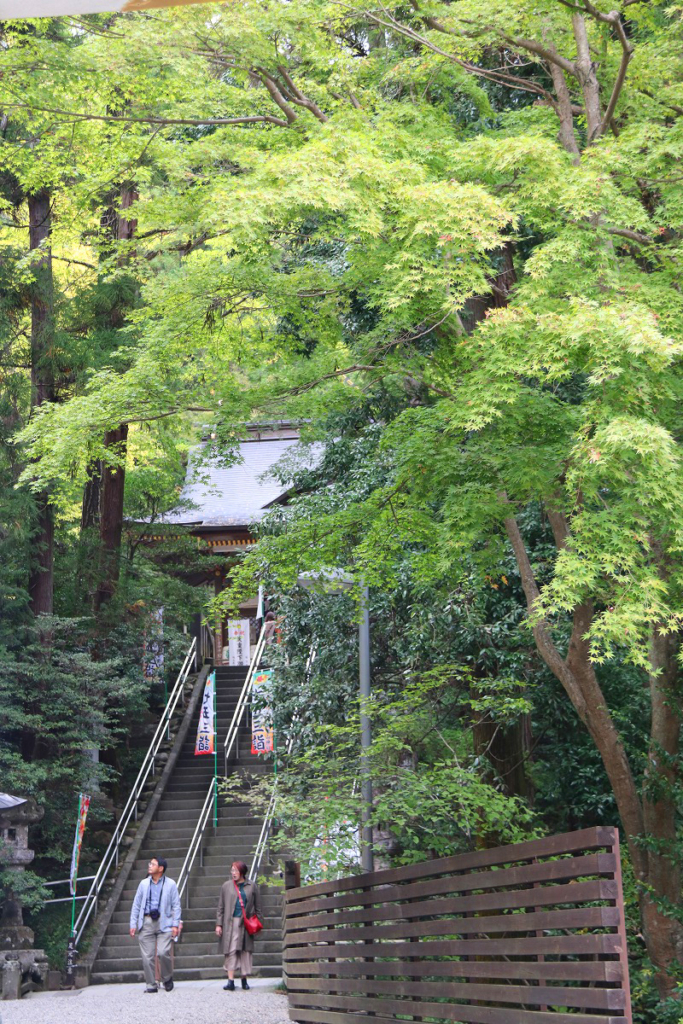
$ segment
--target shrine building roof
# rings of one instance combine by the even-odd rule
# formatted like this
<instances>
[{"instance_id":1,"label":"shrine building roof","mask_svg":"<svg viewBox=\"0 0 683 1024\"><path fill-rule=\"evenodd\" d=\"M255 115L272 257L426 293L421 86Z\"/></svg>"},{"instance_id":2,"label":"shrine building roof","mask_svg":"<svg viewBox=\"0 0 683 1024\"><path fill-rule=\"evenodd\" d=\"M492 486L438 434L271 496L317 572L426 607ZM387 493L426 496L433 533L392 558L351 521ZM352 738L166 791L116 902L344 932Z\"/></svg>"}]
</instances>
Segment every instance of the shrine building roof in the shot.
<instances>
[{"instance_id":1,"label":"shrine building roof","mask_svg":"<svg viewBox=\"0 0 683 1024\"><path fill-rule=\"evenodd\" d=\"M199 446L190 453L185 484L181 493L179 507L163 516L159 524L188 526L196 530L246 527L260 520L268 507L287 496L289 488L276 479L270 471L279 460L298 443L298 432L278 431L279 436L260 436L242 440L237 447L237 461L223 460L210 454L207 442Z\"/></svg>"}]
</instances>

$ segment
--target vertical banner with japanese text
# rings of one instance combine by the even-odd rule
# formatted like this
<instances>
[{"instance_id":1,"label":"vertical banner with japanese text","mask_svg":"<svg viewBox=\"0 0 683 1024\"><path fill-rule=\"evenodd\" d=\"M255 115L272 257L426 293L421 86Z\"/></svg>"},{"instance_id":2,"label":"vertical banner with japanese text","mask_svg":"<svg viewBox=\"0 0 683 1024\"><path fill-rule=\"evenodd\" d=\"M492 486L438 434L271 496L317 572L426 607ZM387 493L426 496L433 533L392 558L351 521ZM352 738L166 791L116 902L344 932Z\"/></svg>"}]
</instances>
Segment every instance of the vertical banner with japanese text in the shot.
<instances>
[{"instance_id":1,"label":"vertical banner with japanese text","mask_svg":"<svg viewBox=\"0 0 683 1024\"><path fill-rule=\"evenodd\" d=\"M215 749L214 696L215 673L212 673L207 677L203 696L196 738L195 755L214 754Z\"/></svg>"},{"instance_id":2,"label":"vertical banner with japanese text","mask_svg":"<svg viewBox=\"0 0 683 1024\"><path fill-rule=\"evenodd\" d=\"M70 890L72 897L76 892L76 887L78 872L78 867L83 837L86 825L86 821L91 799L90 795L82 793L79 796L79 806L77 823L73 846L70 876Z\"/></svg>"},{"instance_id":3,"label":"vertical banner with japanese text","mask_svg":"<svg viewBox=\"0 0 683 1024\"><path fill-rule=\"evenodd\" d=\"M269 702L270 698L272 675L272 669L264 669L258 671L254 676L252 694L252 754L259 754L274 751L274 734L272 712Z\"/></svg>"},{"instance_id":4,"label":"vertical banner with japanese text","mask_svg":"<svg viewBox=\"0 0 683 1024\"><path fill-rule=\"evenodd\" d=\"M242 619L240 620L228 620L228 644L229 666L247 666L250 662L250 650L249 619Z\"/></svg>"}]
</instances>

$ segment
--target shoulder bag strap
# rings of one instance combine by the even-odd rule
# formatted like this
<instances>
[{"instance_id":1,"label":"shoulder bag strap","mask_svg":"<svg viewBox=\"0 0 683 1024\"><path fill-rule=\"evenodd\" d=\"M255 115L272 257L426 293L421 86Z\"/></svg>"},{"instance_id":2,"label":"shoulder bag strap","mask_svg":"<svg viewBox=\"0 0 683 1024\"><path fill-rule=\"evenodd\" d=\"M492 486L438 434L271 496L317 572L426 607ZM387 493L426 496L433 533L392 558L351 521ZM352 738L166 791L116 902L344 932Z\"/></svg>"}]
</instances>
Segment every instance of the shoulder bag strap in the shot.
<instances>
[{"instance_id":1,"label":"shoulder bag strap","mask_svg":"<svg viewBox=\"0 0 683 1024\"><path fill-rule=\"evenodd\" d=\"M238 885L235 881L234 884L241 907L242 911L243 917L246 917L246 910L244 901Z\"/></svg>"}]
</instances>

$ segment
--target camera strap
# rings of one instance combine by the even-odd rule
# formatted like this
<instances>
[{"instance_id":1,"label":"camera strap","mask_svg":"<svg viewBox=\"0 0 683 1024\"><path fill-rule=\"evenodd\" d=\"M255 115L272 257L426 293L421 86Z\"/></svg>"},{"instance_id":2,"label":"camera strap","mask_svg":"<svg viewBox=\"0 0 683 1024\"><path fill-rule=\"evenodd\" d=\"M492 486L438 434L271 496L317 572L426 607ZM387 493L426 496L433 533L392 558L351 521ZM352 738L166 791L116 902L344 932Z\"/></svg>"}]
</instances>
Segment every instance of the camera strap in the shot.
<instances>
[{"instance_id":1,"label":"camera strap","mask_svg":"<svg viewBox=\"0 0 683 1024\"><path fill-rule=\"evenodd\" d=\"M149 879L148 892L145 910L145 915L148 916L151 912L151 895L152 891L151 887L154 883L150 875ZM163 895L163 889L165 881L165 873L161 880L161 885L159 895L158 907L159 915L161 912L161 903Z\"/></svg>"}]
</instances>

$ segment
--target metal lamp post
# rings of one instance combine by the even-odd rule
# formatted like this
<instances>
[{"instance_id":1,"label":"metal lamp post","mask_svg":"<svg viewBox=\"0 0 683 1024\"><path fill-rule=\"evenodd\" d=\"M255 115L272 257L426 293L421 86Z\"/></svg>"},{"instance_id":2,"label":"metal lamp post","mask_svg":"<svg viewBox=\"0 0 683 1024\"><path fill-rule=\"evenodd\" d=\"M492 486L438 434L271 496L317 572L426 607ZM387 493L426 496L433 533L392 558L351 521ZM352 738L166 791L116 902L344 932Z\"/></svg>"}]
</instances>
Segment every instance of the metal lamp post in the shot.
<instances>
[{"instance_id":1,"label":"metal lamp post","mask_svg":"<svg viewBox=\"0 0 683 1024\"><path fill-rule=\"evenodd\" d=\"M372 739L370 718L367 712L371 691L370 662L369 595L368 586L361 582L361 617L359 625L359 676L361 747L361 796L362 800L361 865L364 872L372 872L374 868L372 817L373 795L369 756L369 751ZM330 569L317 572L299 574L298 584L308 590L338 595L351 590L356 583L343 569Z\"/></svg>"}]
</instances>

